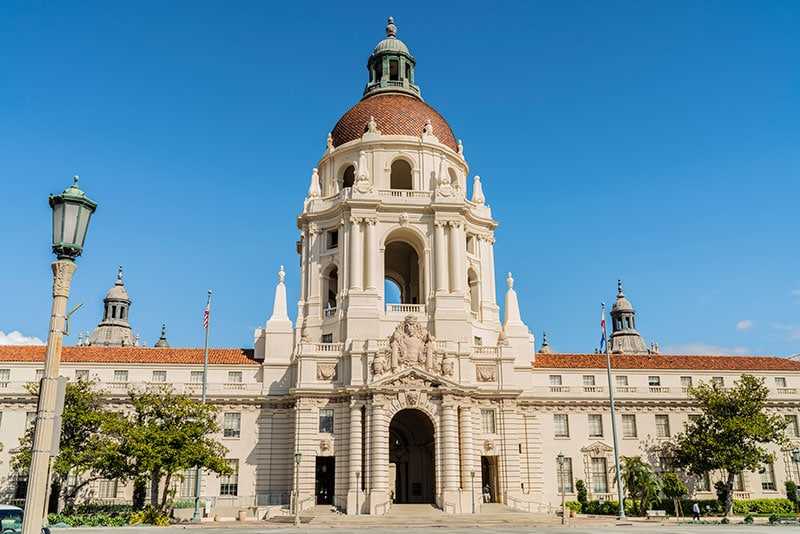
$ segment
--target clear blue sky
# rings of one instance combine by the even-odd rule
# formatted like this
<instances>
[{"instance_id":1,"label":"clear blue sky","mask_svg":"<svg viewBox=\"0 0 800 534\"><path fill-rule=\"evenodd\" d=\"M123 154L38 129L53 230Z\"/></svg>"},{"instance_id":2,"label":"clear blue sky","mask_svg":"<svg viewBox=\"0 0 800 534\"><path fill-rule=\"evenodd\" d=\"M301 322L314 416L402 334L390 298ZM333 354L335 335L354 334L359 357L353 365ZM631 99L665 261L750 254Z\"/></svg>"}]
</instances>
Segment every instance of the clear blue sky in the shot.
<instances>
[{"instance_id":1,"label":"clear blue sky","mask_svg":"<svg viewBox=\"0 0 800 534\"><path fill-rule=\"evenodd\" d=\"M800 197L800 3L791 1L618 2L420 3L283 3L278 10L267 2L18 2L0 4L0 159L2 163L4 251L0 269L0 330L45 339L50 301L50 218L46 195L66 188L73 173L81 174L81 185L100 204L75 278L71 303L84 303L72 330L91 330L100 318L101 300L122 263L133 302L130 318L143 339L152 345L164 320L173 346L201 346L201 314L208 286L215 290L213 346L252 346L252 331L269 317L278 265L287 265L290 302L296 302L298 286L295 218L301 208L309 176L338 117L359 99L366 77L365 62L391 14L418 61L417 77L426 100L441 111L463 142L472 173L480 175L497 220L496 264L499 289L506 271L513 270L525 320L538 337L546 330L556 351L590 351L597 345L599 301L613 301L617 277L622 277L645 337L673 350L788 354L800 352L800 293L798 201Z\"/></svg>"}]
</instances>

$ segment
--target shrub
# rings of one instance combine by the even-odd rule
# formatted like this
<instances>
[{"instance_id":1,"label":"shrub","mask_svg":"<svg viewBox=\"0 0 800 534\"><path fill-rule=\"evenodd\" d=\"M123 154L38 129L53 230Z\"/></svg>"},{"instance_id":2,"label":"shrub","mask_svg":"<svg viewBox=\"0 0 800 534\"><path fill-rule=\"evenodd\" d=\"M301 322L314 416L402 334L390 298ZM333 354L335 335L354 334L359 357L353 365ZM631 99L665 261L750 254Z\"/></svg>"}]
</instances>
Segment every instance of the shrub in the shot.
<instances>
[{"instance_id":1,"label":"shrub","mask_svg":"<svg viewBox=\"0 0 800 534\"><path fill-rule=\"evenodd\" d=\"M195 504L195 498L191 498L189 499L179 499L173 503L173 508L178 509L187 509L194 508ZM200 508L204 507L204 502L201 498L200 503Z\"/></svg>"},{"instance_id":2,"label":"shrub","mask_svg":"<svg viewBox=\"0 0 800 534\"><path fill-rule=\"evenodd\" d=\"M790 480L785 482L785 486L787 497L795 506L796 511L799 505L800 507L800 493L798 493L798 487L796 483Z\"/></svg>"},{"instance_id":3,"label":"shrub","mask_svg":"<svg viewBox=\"0 0 800 534\"><path fill-rule=\"evenodd\" d=\"M77 514L48 514L48 524L64 523L72 527L86 526L87 527L115 527L124 526L129 523L130 513L108 514L110 513L97 512L99 513Z\"/></svg>"},{"instance_id":4,"label":"shrub","mask_svg":"<svg viewBox=\"0 0 800 534\"><path fill-rule=\"evenodd\" d=\"M745 524L753 524L754 520L753 516L750 514L749 514L745 516L744 520L743 520Z\"/></svg>"},{"instance_id":5,"label":"shrub","mask_svg":"<svg viewBox=\"0 0 800 534\"><path fill-rule=\"evenodd\" d=\"M683 499L681 502L681 507L686 513L690 513L695 502L699 504L702 515L717 514L722 514L722 507L719 501L714 499L706 500L701 500ZM669 515L676 515L674 503L672 499L663 499L658 503L660 508L665 510Z\"/></svg>"},{"instance_id":6,"label":"shrub","mask_svg":"<svg viewBox=\"0 0 800 534\"><path fill-rule=\"evenodd\" d=\"M720 521L721 524L728 524L730 523L730 519L727 517L723 517Z\"/></svg>"},{"instance_id":7,"label":"shrub","mask_svg":"<svg viewBox=\"0 0 800 534\"><path fill-rule=\"evenodd\" d=\"M583 480L577 480L576 482L577 500L584 509L588 502L588 494L586 486Z\"/></svg>"},{"instance_id":8,"label":"shrub","mask_svg":"<svg viewBox=\"0 0 800 534\"><path fill-rule=\"evenodd\" d=\"M594 500L586 503L586 505L582 508L584 513L592 515L618 515L618 501L600 501ZM636 507L637 502L631 499L625 499L625 511L626 515L632 515Z\"/></svg>"},{"instance_id":9,"label":"shrub","mask_svg":"<svg viewBox=\"0 0 800 534\"><path fill-rule=\"evenodd\" d=\"M796 522L798 517L794 514L782 514L774 513L769 516L769 523L771 524L787 522Z\"/></svg>"},{"instance_id":10,"label":"shrub","mask_svg":"<svg viewBox=\"0 0 800 534\"><path fill-rule=\"evenodd\" d=\"M738 515L755 514L784 514L793 512L793 503L788 499L783 498L767 499L758 499L738 500L733 502L733 512Z\"/></svg>"},{"instance_id":11,"label":"shrub","mask_svg":"<svg viewBox=\"0 0 800 534\"><path fill-rule=\"evenodd\" d=\"M581 503L577 501L567 501L565 504L566 508L571 511L575 513L579 513L581 512L583 507Z\"/></svg>"}]
</instances>

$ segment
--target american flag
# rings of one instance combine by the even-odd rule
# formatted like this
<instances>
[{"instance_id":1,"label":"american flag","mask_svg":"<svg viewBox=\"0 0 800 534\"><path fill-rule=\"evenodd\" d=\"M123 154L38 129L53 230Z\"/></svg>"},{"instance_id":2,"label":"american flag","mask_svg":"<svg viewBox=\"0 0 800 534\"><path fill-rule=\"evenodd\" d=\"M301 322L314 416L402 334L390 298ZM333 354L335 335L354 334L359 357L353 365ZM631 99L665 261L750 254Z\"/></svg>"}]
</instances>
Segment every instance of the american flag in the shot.
<instances>
[{"instance_id":1,"label":"american flag","mask_svg":"<svg viewBox=\"0 0 800 534\"><path fill-rule=\"evenodd\" d=\"M209 324L210 308L210 301L205 308L203 314L203 325L205 329L208 329Z\"/></svg>"},{"instance_id":2,"label":"american flag","mask_svg":"<svg viewBox=\"0 0 800 534\"><path fill-rule=\"evenodd\" d=\"M605 347L607 340L606 328L605 313L605 304L601 302L601 323L600 321L601 329L601 333L600 350L601 352L605 351Z\"/></svg>"}]
</instances>

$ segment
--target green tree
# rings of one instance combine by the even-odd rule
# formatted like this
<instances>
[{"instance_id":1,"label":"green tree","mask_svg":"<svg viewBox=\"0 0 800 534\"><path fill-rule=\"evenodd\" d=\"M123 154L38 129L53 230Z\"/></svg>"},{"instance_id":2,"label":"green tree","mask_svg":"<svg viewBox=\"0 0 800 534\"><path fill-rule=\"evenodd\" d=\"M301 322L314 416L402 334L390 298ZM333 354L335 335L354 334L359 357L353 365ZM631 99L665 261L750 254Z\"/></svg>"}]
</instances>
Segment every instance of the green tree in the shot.
<instances>
[{"instance_id":1,"label":"green tree","mask_svg":"<svg viewBox=\"0 0 800 534\"><path fill-rule=\"evenodd\" d=\"M788 479L785 483L785 488L787 497L793 504L795 510L797 511L800 506L800 495L798 492L798 487L796 483Z\"/></svg>"},{"instance_id":2,"label":"green tree","mask_svg":"<svg viewBox=\"0 0 800 534\"><path fill-rule=\"evenodd\" d=\"M665 497L672 500L676 516L681 517L683 514L681 503L682 498L688 494L688 488L684 481L673 471L668 471L661 474L661 489Z\"/></svg>"},{"instance_id":3,"label":"green tree","mask_svg":"<svg viewBox=\"0 0 800 534\"><path fill-rule=\"evenodd\" d=\"M660 488L660 481L649 464L642 460L641 456L633 456L631 457L621 456L621 477L625 488L632 503L638 502L636 509L639 515L644 516L649 507L650 502L657 498Z\"/></svg>"},{"instance_id":4,"label":"green tree","mask_svg":"<svg viewBox=\"0 0 800 534\"><path fill-rule=\"evenodd\" d=\"M750 375L742 375L732 388L726 390L716 384L702 384L689 389L689 393L701 410L701 415L687 425L686 431L676 436L673 445L675 464L698 476L713 470L721 470L725 473L724 488L719 488L725 516L730 514L733 502L733 485L736 474L748 470L756 470L774 459L763 445L769 443L783 443L785 439L784 430L787 423L780 415L767 413L765 409L768 392L763 380Z\"/></svg>"},{"instance_id":5,"label":"green tree","mask_svg":"<svg viewBox=\"0 0 800 534\"><path fill-rule=\"evenodd\" d=\"M588 503L588 493L585 482L580 479L576 481L577 501L581 504L582 510L586 511L585 510Z\"/></svg>"},{"instance_id":6,"label":"green tree","mask_svg":"<svg viewBox=\"0 0 800 534\"><path fill-rule=\"evenodd\" d=\"M67 509L72 508L81 490L94 481L104 478L113 478L114 472L108 468L107 455L108 440L101 429L113 414L106 410L102 392L97 389L92 381L80 379L68 383L65 391L64 408L61 419L61 431L59 452L52 465L52 483L51 494L57 497L60 493ZM29 425L20 440L20 444L11 461L11 468L18 472L27 472L30 467L34 425ZM38 396L38 384L32 384L27 388L30 394ZM65 484L70 474L75 475L76 484L72 485Z\"/></svg>"},{"instance_id":7,"label":"green tree","mask_svg":"<svg viewBox=\"0 0 800 534\"><path fill-rule=\"evenodd\" d=\"M115 464L120 478L134 481L135 486L141 487L149 479L151 505L163 514L169 509L172 482L185 470L199 466L204 469L219 474L231 474L231 469L224 458L228 450L211 436L219 430L216 407L210 404L204 404L185 395L175 394L169 386L143 391L131 391L129 397L132 410L128 413L118 413L105 427L113 438L113 446L108 461Z\"/></svg>"}]
</instances>

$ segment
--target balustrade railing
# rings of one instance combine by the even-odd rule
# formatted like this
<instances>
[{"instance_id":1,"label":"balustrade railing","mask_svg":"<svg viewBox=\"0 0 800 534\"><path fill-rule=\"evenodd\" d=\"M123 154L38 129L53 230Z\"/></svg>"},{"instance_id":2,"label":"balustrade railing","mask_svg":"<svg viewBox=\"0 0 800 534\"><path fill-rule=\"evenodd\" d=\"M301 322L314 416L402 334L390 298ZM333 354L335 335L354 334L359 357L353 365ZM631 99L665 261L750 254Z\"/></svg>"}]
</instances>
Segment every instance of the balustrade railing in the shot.
<instances>
[{"instance_id":1,"label":"balustrade railing","mask_svg":"<svg viewBox=\"0 0 800 534\"><path fill-rule=\"evenodd\" d=\"M670 387L664 386L649 386L649 391L652 393L669 393L671 389Z\"/></svg>"},{"instance_id":2,"label":"balustrade railing","mask_svg":"<svg viewBox=\"0 0 800 534\"><path fill-rule=\"evenodd\" d=\"M603 386L592 386L586 385L588 386L583 386L583 391L587 393L596 393L605 391Z\"/></svg>"},{"instance_id":3,"label":"balustrade railing","mask_svg":"<svg viewBox=\"0 0 800 534\"><path fill-rule=\"evenodd\" d=\"M432 196L430 191L411 190L388 189L382 189L378 191L378 195L387 198L405 198L428 199Z\"/></svg>"},{"instance_id":4,"label":"balustrade railing","mask_svg":"<svg viewBox=\"0 0 800 534\"><path fill-rule=\"evenodd\" d=\"M425 313L426 308L424 304L387 304L386 309L387 313Z\"/></svg>"},{"instance_id":5,"label":"balustrade railing","mask_svg":"<svg viewBox=\"0 0 800 534\"><path fill-rule=\"evenodd\" d=\"M336 316L337 308L338 307L329 307L324 309L324 317L327 318L331 318Z\"/></svg>"}]
</instances>

